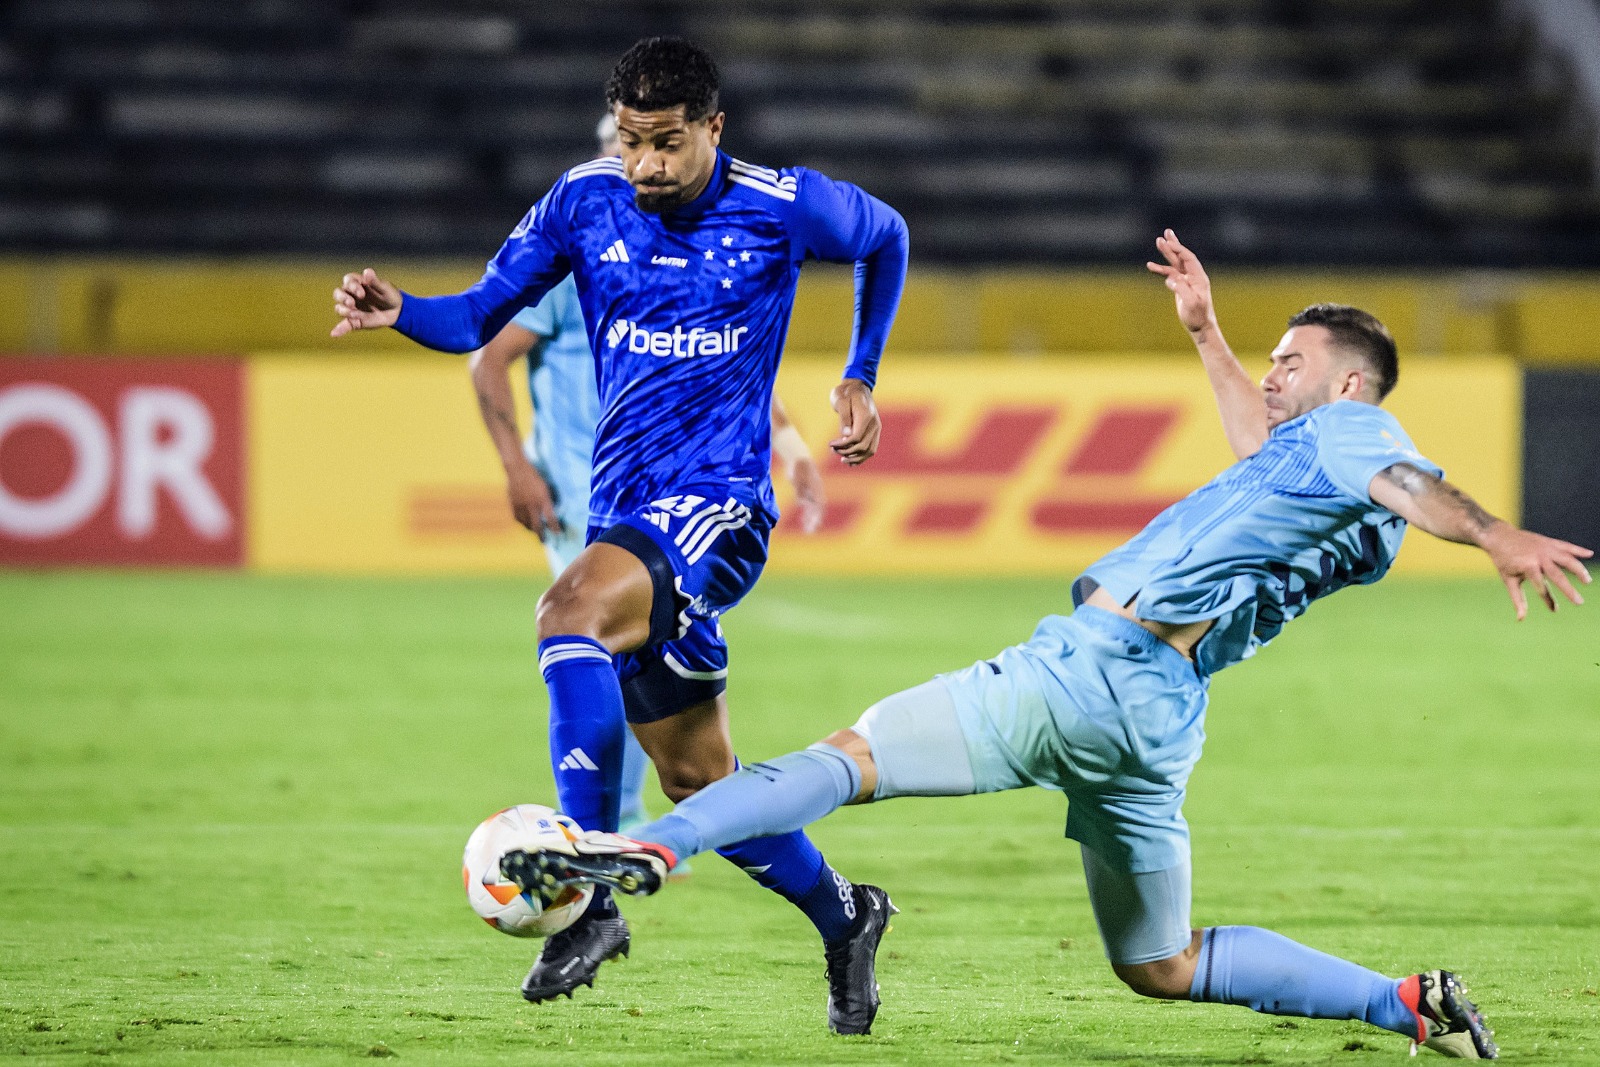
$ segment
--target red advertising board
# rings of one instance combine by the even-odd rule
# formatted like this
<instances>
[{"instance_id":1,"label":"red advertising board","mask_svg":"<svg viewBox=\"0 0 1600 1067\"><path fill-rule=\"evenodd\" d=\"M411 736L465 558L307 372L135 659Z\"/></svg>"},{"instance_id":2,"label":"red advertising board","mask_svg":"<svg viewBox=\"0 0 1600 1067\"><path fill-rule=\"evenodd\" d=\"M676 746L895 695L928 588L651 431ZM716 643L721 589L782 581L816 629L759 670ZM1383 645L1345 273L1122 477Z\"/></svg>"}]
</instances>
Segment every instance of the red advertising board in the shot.
<instances>
[{"instance_id":1,"label":"red advertising board","mask_svg":"<svg viewBox=\"0 0 1600 1067\"><path fill-rule=\"evenodd\" d=\"M243 364L236 360L181 360L0 359L0 565L127 565L240 566L245 554Z\"/></svg>"}]
</instances>

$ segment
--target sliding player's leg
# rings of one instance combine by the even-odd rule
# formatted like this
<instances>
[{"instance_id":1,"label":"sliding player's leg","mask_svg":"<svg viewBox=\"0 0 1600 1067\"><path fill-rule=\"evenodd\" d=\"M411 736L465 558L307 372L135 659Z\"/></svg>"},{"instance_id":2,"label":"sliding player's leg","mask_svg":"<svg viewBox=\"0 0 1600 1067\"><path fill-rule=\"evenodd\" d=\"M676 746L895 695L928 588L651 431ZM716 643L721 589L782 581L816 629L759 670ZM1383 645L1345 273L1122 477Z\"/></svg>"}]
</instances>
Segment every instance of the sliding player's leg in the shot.
<instances>
[{"instance_id":1,"label":"sliding player's leg","mask_svg":"<svg viewBox=\"0 0 1600 1067\"><path fill-rule=\"evenodd\" d=\"M1081 852L1089 894L1108 958L1116 975L1134 991L1148 997L1241 1005L1266 1014L1364 1021L1458 1058L1495 1058L1493 1037L1453 974L1435 970L1398 980L1308 947L1267 929L1250 926L1189 928L1189 863L1160 870L1128 872L1125 862L1110 861L1085 845Z\"/></svg>"},{"instance_id":2,"label":"sliding player's leg","mask_svg":"<svg viewBox=\"0 0 1600 1067\"><path fill-rule=\"evenodd\" d=\"M797 828L777 835L744 835L718 845L716 850L762 885L795 904L806 915L826 943L846 938L857 916L852 884L830 866L804 833ZM668 718L635 724L635 731L654 762L668 798L683 802L709 785L732 774L739 767L728 736L726 699L722 695L694 704Z\"/></svg>"},{"instance_id":3,"label":"sliding player's leg","mask_svg":"<svg viewBox=\"0 0 1600 1067\"><path fill-rule=\"evenodd\" d=\"M1492 1055L1492 1041L1451 975L1443 971L1397 980L1297 943L1272 931L1249 926L1190 927L1190 844L1182 807L1188 777L1200 754L1206 693L1190 662L1140 628L1110 613L1081 609L1071 639L1080 663L1064 672L1077 708L1057 707L1063 735L1075 739L1069 753L1076 766L1063 783L1069 796L1068 836L1080 842L1092 905L1113 970L1134 991L1151 997L1237 1004L1270 1014L1364 1021L1408 1036L1453 1055ZM1096 740L1095 726L1111 724Z\"/></svg>"}]
</instances>

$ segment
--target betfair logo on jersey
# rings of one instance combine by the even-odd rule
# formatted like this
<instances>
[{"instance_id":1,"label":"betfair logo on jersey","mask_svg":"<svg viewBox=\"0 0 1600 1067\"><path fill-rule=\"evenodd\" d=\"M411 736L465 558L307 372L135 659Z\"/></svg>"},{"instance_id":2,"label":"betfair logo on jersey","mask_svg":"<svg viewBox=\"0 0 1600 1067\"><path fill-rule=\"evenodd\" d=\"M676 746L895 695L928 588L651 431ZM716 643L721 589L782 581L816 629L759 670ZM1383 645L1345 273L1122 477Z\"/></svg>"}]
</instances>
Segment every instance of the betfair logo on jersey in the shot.
<instances>
[{"instance_id":1,"label":"betfair logo on jersey","mask_svg":"<svg viewBox=\"0 0 1600 1067\"><path fill-rule=\"evenodd\" d=\"M676 324L670 331L652 331L643 329L637 322L618 319L607 330L607 343L614 349L626 341L628 351L637 354L649 354L660 357L683 358L731 353L739 350L743 334L750 332L748 327L725 326L719 329L692 328L686 331Z\"/></svg>"}]
</instances>

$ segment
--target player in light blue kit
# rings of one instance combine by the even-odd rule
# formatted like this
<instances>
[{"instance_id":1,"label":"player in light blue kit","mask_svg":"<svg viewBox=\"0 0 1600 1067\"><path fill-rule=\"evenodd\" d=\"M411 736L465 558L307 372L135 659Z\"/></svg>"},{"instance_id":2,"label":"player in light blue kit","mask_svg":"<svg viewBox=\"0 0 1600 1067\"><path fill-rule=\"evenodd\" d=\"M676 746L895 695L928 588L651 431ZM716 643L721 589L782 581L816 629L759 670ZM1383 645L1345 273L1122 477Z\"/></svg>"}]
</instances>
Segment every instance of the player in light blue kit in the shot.
<instances>
[{"instance_id":1,"label":"player in light blue kit","mask_svg":"<svg viewBox=\"0 0 1600 1067\"><path fill-rule=\"evenodd\" d=\"M1526 615L1525 580L1555 609L1551 586L1582 604L1567 574L1587 582L1590 550L1519 529L1486 513L1417 452L1396 419L1378 406L1398 377L1395 343L1379 321L1355 308L1317 304L1294 316L1258 389L1222 339L1200 262L1169 231L1157 242L1167 262L1150 265L1176 294L1179 317L1198 345L1238 462L1155 518L1138 536L1092 565L1073 586L1074 614L1044 618L1031 640L968 668L890 697L821 743L720 780L629 837L591 832L564 853L511 854L503 869L527 888L592 881L634 892L654 892L672 859L756 834L784 833L846 805L909 795L963 795L1039 785L1068 794L1067 835L1080 843L1091 902L1112 968L1132 989L1147 996L1245 1005L1270 1014L1365 1020L1456 1058L1495 1058L1494 1038L1453 974L1437 969L1395 980L1253 926L1190 927L1190 839L1181 809L1188 777L1200 754L1210 675L1254 654L1320 596L1380 579L1391 566L1408 521L1443 539L1480 546L1500 573L1521 618Z\"/></svg>"},{"instance_id":2,"label":"player in light blue kit","mask_svg":"<svg viewBox=\"0 0 1600 1067\"><path fill-rule=\"evenodd\" d=\"M575 285L569 276L532 308L522 309L492 341L474 354L469 364L482 418L504 468L508 499L515 520L541 538L553 577L559 576L584 548L588 524L592 452L600 410L594 363ZM774 395L772 447L795 490L804 533L819 527L826 507L821 477L804 442ZM648 758L631 733L627 733L621 772L619 826L624 831L649 819L644 797ZM518 359L525 359L533 416L533 431L524 440L519 429L507 371ZM596 129L601 158L618 154L615 120L608 113ZM573 758L568 751L552 752L553 766ZM686 860L673 869L674 878L690 873Z\"/></svg>"},{"instance_id":3,"label":"player in light blue kit","mask_svg":"<svg viewBox=\"0 0 1600 1067\"><path fill-rule=\"evenodd\" d=\"M831 398L842 428L830 447L848 464L864 463L875 453L881 425L872 398L877 366L903 287L910 242L900 215L860 189L804 168L772 170L736 160L718 149L723 128L715 64L701 48L679 38L641 40L620 60L607 85L607 99L618 125L621 158L595 160L569 170L514 229L478 284L453 297L408 296L370 270L346 276L335 294L336 335L390 326L431 348L459 352L477 349L570 274L574 279L596 361L602 410L593 455L588 545L540 599L540 666L550 691L552 745L572 756L556 767L561 808L585 827L616 829L625 720L655 764L664 792L677 801L735 770L724 700L728 658L718 619L748 592L761 572L776 511L770 481L770 400L802 263L814 259L855 264L855 326L848 364ZM829 975L828 1024L841 1033L867 1033L878 1002L872 964L891 904L880 888L850 884L798 830L728 844L718 851L803 910L823 939ZM628 951L629 932L608 893L599 891L580 922L547 942L522 991L540 1001L591 983L601 962Z\"/></svg>"}]
</instances>

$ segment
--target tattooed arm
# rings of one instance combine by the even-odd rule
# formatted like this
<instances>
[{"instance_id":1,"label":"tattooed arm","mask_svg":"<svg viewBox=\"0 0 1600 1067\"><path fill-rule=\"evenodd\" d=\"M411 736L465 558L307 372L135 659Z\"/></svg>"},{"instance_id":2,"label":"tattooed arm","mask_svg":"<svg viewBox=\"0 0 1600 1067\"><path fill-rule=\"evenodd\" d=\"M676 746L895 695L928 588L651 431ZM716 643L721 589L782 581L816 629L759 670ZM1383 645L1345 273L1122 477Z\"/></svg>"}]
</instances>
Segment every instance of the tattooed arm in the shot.
<instances>
[{"instance_id":1,"label":"tattooed arm","mask_svg":"<svg viewBox=\"0 0 1600 1067\"><path fill-rule=\"evenodd\" d=\"M1554 585L1574 604L1584 603L1568 577L1568 572L1585 584L1593 580L1582 561L1593 556L1592 550L1521 529L1492 515L1461 490L1438 477L1403 462L1392 465L1375 476L1369 489L1372 501L1438 538L1482 548L1499 572L1516 609L1518 621L1527 615L1527 600L1521 583L1529 581L1552 613L1558 606L1550 587Z\"/></svg>"},{"instance_id":2,"label":"tattooed arm","mask_svg":"<svg viewBox=\"0 0 1600 1067\"><path fill-rule=\"evenodd\" d=\"M506 473L508 498L516 521L542 538L546 530L562 531L551 491L545 480L524 454L522 434L518 428L512 390L508 378L509 366L525 355L531 361L537 361L545 339L517 325L507 325L486 345L471 356L470 370L481 416Z\"/></svg>"}]
</instances>

